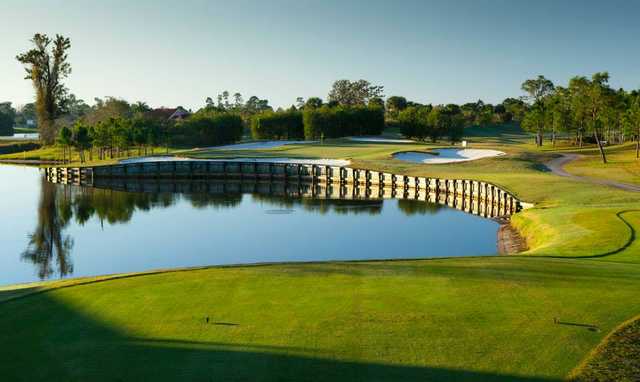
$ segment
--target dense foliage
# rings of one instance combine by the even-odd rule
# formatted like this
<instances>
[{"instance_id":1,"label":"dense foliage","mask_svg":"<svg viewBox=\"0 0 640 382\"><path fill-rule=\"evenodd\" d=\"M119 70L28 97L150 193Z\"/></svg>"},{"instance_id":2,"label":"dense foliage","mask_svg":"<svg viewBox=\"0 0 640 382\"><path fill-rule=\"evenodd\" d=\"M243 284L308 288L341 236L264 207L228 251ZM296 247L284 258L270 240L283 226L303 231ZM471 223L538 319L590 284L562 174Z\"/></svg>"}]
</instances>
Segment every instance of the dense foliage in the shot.
<instances>
[{"instance_id":1,"label":"dense foliage","mask_svg":"<svg viewBox=\"0 0 640 382\"><path fill-rule=\"evenodd\" d=\"M72 148L77 150L82 162L86 160L84 152L88 152L91 160L95 149L99 159L118 157L124 154L127 155L132 148L137 149L138 154L147 154L149 149L162 145L214 146L235 142L242 138L244 127L243 120L239 115L214 109L204 108L185 119L175 120L167 119L174 109L157 109L153 110L143 103L130 104L123 100L108 98L104 100L98 99L95 106L91 107L88 112L77 119L73 125L63 124L58 131L56 143L63 147L64 156L70 156Z\"/></svg>"},{"instance_id":2,"label":"dense foliage","mask_svg":"<svg viewBox=\"0 0 640 382\"><path fill-rule=\"evenodd\" d=\"M14 128L16 112L12 107L10 102L4 102L0 104L0 136L12 136L14 133Z\"/></svg>"},{"instance_id":3,"label":"dense foliage","mask_svg":"<svg viewBox=\"0 0 640 382\"><path fill-rule=\"evenodd\" d=\"M465 120L460 107L452 104L451 105L431 107L430 105L424 106L409 106L398 114L398 120L402 134L407 137L419 140L423 140L430 139L434 142L446 136L452 143L459 141L463 135L465 124Z\"/></svg>"},{"instance_id":4,"label":"dense foliage","mask_svg":"<svg viewBox=\"0 0 640 382\"><path fill-rule=\"evenodd\" d=\"M372 106L376 103L383 97L383 86L373 85L368 81L364 80L351 81L346 79L342 79L334 82L328 96L329 103L334 103L343 106L357 106L370 105ZM372 105L371 100L374 100Z\"/></svg>"},{"instance_id":5,"label":"dense foliage","mask_svg":"<svg viewBox=\"0 0 640 382\"><path fill-rule=\"evenodd\" d=\"M235 114L214 112L206 111L202 111L195 114L189 118L176 124L172 130L174 142L179 144L216 145L221 145L236 142L241 139L243 133L244 125L241 117Z\"/></svg>"},{"instance_id":6,"label":"dense foliage","mask_svg":"<svg viewBox=\"0 0 640 382\"><path fill-rule=\"evenodd\" d=\"M319 108L306 108L303 113L304 132L305 138L309 140L323 138L335 138L347 136L368 135L379 135L385 127L384 112L384 108L365 106L344 107L340 106L335 107L323 106Z\"/></svg>"},{"instance_id":7,"label":"dense foliage","mask_svg":"<svg viewBox=\"0 0 640 382\"><path fill-rule=\"evenodd\" d=\"M251 127L252 137L255 139L304 139L304 132L302 112L295 110L280 112L273 112L269 111L264 113L258 114L251 120Z\"/></svg>"},{"instance_id":8,"label":"dense foliage","mask_svg":"<svg viewBox=\"0 0 640 382\"><path fill-rule=\"evenodd\" d=\"M526 131L536 132L536 144L542 146L544 133L550 133L554 145L559 134L563 133L573 138L574 144L581 146L587 137L591 137L600 149L602 160L607 163L603 145L608 144L619 144L636 139L636 157L640 156L640 94L636 91L628 92L623 89L615 90L609 86L609 76L607 72L595 73L590 79L579 75L571 79L567 87L557 86L543 76L523 82L522 88L527 94L530 104L522 121L522 126Z\"/></svg>"}]
</instances>

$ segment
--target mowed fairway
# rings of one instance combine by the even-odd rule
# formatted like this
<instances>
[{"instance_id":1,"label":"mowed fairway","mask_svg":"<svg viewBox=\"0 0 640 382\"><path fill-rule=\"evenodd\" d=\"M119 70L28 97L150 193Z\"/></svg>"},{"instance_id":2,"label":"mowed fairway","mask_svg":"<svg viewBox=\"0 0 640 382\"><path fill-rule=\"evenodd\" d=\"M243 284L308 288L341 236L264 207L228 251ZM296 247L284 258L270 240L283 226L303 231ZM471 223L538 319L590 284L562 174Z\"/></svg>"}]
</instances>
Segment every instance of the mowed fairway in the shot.
<instances>
[{"instance_id":1,"label":"mowed fairway","mask_svg":"<svg viewBox=\"0 0 640 382\"><path fill-rule=\"evenodd\" d=\"M304 380L417 380L437 377L452 380L501 380L517 376L535 380L562 378L611 328L640 310L640 266L580 260L525 258L474 258L401 262L283 265L200 270L135 277L61 289L4 303L0 306L0 339L6 352L0 360L0 374L11 380ZM34 359L38 359L38 367L31 367Z\"/></svg>"},{"instance_id":2,"label":"mowed fairway","mask_svg":"<svg viewBox=\"0 0 640 382\"><path fill-rule=\"evenodd\" d=\"M454 165L417 165L390 159L391 152L416 145L382 145L341 142L268 150L250 155L352 158L354 166L393 171L399 173L488 180L509 189L535 206L520 213L512 220L526 238L530 249L520 256L406 261L298 264L214 268L136 276L52 290L8 301L24 291L0 290L0 338L5 353L0 358L0 375L10 380L110 381L114 380L273 381L381 381L436 380L458 381L525 380L563 380L614 327L640 313L640 243L636 239L640 223L640 198L638 194L552 175L543 165L556 154L532 149L527 137L515 130L504 134L487 129L492 135L483 137L472 131L472 145L503 150L508 156ZM235 155L208 151L197 156ZM30 291L57 286L50 283L36 286Z\"/></svg>"}]
</instances>

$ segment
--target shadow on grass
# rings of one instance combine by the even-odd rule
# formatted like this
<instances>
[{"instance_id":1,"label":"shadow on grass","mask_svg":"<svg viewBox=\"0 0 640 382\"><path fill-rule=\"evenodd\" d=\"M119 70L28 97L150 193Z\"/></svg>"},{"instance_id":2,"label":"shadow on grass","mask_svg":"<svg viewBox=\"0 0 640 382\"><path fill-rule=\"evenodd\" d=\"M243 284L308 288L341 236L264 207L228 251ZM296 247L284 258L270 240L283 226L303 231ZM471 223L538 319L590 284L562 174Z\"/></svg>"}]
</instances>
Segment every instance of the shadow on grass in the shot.
<instances>
[{"instance_id":1,"label":"shadow on grass","mask_svg":"<svg viewBox=\"0 0 640 382\"><path fill-rule=\"evenodd\" d=\"M39 291L41 287L32 286L34 287L27 287L12 289L6 289L0 290L0 304L6 301L22 297Z\"/></svg>"},{"instance_id":2,"label":"shadow on grass","mask_svg":"<svg viewBox=\"0 0 640 382\"><path fill-rule=\"evenodd\" d=\"M129 335L114 325L85 314L55 297L54 293L43 293L18 300L0 303L0 341L4 349L11 349L0 356L0 374L6 381L38 381L53 380L76 381L127 381L142 380L165 381L183 380L194 381L513 381L550 381L547 379L433 367L410 366L379 363L335 360L328 351L290 347L266 346L258 344L238 344L170 338L139 338ZM185 336L203 338L219 337L217 331L228 331L233 329L204 323L203 317L194 317L192 322L186 322ZM133 322L145 321L145 317L130 317ZM154 320L148 327L155 327L163 320Z\"/></svg>"}]
</instances>

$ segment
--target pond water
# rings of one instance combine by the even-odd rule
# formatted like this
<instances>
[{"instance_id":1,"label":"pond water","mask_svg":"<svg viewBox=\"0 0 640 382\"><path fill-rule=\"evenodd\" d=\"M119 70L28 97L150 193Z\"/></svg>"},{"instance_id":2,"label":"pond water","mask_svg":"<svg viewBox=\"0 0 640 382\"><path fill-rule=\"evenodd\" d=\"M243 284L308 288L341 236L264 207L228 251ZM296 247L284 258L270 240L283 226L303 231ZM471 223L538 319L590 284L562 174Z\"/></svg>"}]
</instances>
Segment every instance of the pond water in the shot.
<instances>
[{"instance_id":1,"label":"pond water","mask_svg":"<svg viewBox=\"0 0 640 382\"><path fill-rule=\"evenodd\" d=\"M350 200L313 199L243 191L236 187L209 187L223 192L150 192L140 193L48 183L36 168L0 165L0 285L70 277L87 276L179 267L266 262L381 259L489 255L495 254L498 224L494 221L446 207L415 200L380 199ZM174 190L195 189L174 186Z\"/></svg>"}]
</instances>

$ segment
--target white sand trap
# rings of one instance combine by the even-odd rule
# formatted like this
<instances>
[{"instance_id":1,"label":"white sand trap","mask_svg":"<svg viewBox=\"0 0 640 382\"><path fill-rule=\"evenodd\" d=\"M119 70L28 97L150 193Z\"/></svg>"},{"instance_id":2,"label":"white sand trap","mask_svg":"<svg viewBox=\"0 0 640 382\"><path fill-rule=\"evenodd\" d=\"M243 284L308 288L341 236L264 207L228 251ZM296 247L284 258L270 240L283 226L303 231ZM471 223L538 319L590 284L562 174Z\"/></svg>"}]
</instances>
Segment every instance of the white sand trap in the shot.
<instances>
[{"instance_id":1,"label":"white sand trap","mask_svg":"<svg viewBox=\"0 0 640 382\"><path fill-rule=\"evenodd\" d=\"M437 149L432 151L439 153L436 155L418 152L404 152L394 154L394 158L405 161L417 163L434 164L438 164L464 162L469 161L498 156L505 155L505 153L500 151L484 149Z\"/></svg>"},{"instance_id":2,"label":"white sand trap","mask_svg":"<svg viewBox=\"0 0 640 382\"><path fill-rule=\"evenodd\" d=\"M352 141L362 142L379 143L416 143L412 140L408 139L394 139L390 138L372 137L349 137L348 139Z\"/></svg>"},{"instance_id":3,"label":"white sand trap","mask_svg":"<svg viewBox=\"0 0 640 382\"><path fill-rule=\"evenodd\" d=\"M208 147L204 149L229 150L254 150L269 149L281 147L287 145L307 144L311 143L315 143L317 141L296 141L279 140L275 141L262 141L242 143L222 146L218 146Z\"/></svg>"},{"instance_id":4,"label":"white sand trap","mask_svg":"<svg viewBox=\"0 0 640 382\"><path fill-rule=\"evenodd\" d=\"M218 159L200 159L184 157L160 156L151 156L147 157L143 157L126 159L119 162L123 164L132 163L161 162L172 161L208 161L247 162L270 163L285 163L306 164L310 164L332 166L346 166L350 164L350 161L338 159L306 159L284 158L240 158Z\"/></svg>"},{"instance_id":5,"label":"white sand trap","mask_svg":"<svg viewBox=\"0 0 640 382\"><path fill-rule=\"evenodd\" d=\"M39 134L37 133L17 133L11 136L0 136L0 140L38 140L39 138Z\"/></svg>"}]
</instances>

